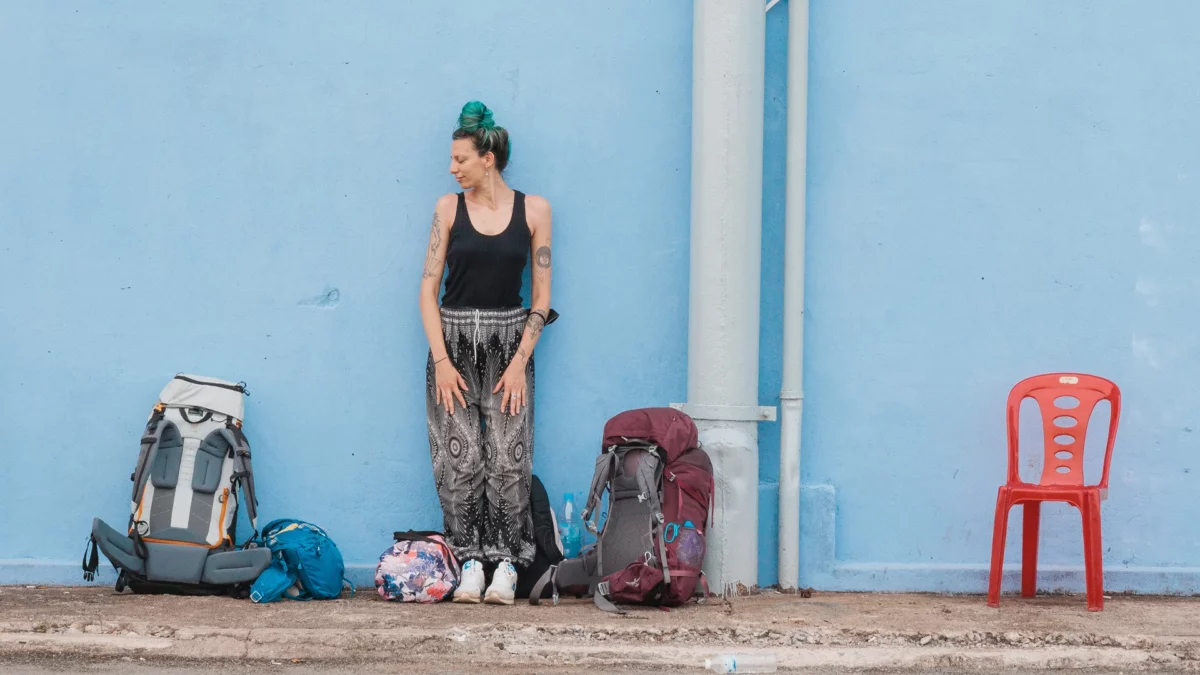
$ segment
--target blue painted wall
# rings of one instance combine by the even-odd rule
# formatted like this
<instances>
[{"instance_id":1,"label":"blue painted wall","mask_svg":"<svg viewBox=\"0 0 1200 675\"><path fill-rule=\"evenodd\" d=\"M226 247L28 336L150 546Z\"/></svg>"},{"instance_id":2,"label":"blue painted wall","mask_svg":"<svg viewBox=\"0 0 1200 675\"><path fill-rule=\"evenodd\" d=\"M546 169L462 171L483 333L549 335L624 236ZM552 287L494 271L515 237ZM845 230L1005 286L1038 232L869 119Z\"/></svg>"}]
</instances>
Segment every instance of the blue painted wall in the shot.
<instances>
[{"instance_id":1,"label":"blue painted wall","mask_svg":"<svg viewBox=\"0 0 1200 675\"><path fill-rule=\"evenodd\" d=\"M805 540L817 562L801 569L806 581L826 588L982 590L990 547L996 487L1004 480L1004 404L1009 387L1030 374L1073 369L1107 376L1123 387L1125 406L1112 468L1111 496L1104 506L1104 544L1109 590L1200 592L1199 520L1200 342L1200 233L1194 221L1200 206L1200 139L1194 131L1200 108L1200 46L1191 27L1200 19L1200 5L1183 0L1142 3L1024 0L983 3L813 0L811 12L808 235L803 462ZM782 153L771 148L783 128L786 22L782 13L769 17L764 242L778 241L782 229ZM1045 585L1081 589L1081 532L1076 510L1043 508L1042 556ZM780 337L779 249L764 245L763 402L778 401ZM764 425L762 430L763 528L773 528L778 449L778 425ZM1086 475L1097 479L1105 418L1091 425ZM1025 423L1021 434L1033 449L1021 472L1032 479L1040 474L1038 429ZM775 542L762 538L760 583L775 581ZM1010 529L1008 560L1019 561L1019 508Z\"/></svg>"},{"instance_id":2,"label":"blue painted wall","mask_svg":"<svg viewBox=\"0 0 1200 675\"><path fill-rule=\"evenodd\" d=\"M683 400L686 382L691 33L691 3L498 3L475 0L455 3L291 3L264 8L233 3L145 3L123 9L94 3L4 3L0 8L0 62L17 65L0 72L0 286L0 411L6 487L0 499L0 581L79 582L78 560L93 515L124 524L130 473L143 423L165 381L181 370L248 382L247 419L264 517L295 516L329 527L351 563L372 564L397 528L441 527L430 467L424 415L425 340L415 302L433 205L439 195L458 189L448 173L450 136L463 103L476 97L490 105L515 138L510 184L548 198L555 209L555 306L562 316L539 345L535 467L553 494L586 488L604 419L625 408Z\"/></svg>"},{"instance_id":3,"label":"blue painted wall","mask_svg":"<svg viewBox=\"0 0 1200 675\"><path fill-rule=\"evenodd\" d=\"M0 72L0 232L1 445L13 476L0 505L0 582L76 582L79 551L92 515L122 523L136 438L157 392L173 373L184 370L249 381L248 422L266 517L295 515L330 527L362 580L394 528L439 525L422 413L425 346L414 301L432 202L455 187L446 173L449 134L461 102L480 97L516 137L512 184L549 197L556 209L555 307L564 314L539 346L536 470L554 493L584 489L601 424L618 409L681 400L686 391L691 3L496 4L479 0L443 8L375 3L335 8L308 1L275 8L140 6L135 12L85 3L0 7L0 60L24 65ZM1191 221L1200 206L1197 112L1200 7L1186 0L1135 3L1016 0L964 4L945 0L812 0L802 580L825 589L982 591L985 582L996 488L1004 477L1003 399L1014 382L1039 371L1078 370L1109 376L1123 386L1125 406L1104 518L1109 590L1200 592L1196 443L1200 428L1197 360L1200 235ZM787 2L768 14L761 402L777 403L780 375ZM1065 508L1045 508L1042 547L1045 586L1078 590L1082 557L1078 515ZM761 426L760 584L775 582L778 425ZM1017 510L1008 559L1018 560ZM1088 442L1099 447L1101 418ZM1034 452L1022 471L1037 474Z\"/></svg>"}]
</instances>

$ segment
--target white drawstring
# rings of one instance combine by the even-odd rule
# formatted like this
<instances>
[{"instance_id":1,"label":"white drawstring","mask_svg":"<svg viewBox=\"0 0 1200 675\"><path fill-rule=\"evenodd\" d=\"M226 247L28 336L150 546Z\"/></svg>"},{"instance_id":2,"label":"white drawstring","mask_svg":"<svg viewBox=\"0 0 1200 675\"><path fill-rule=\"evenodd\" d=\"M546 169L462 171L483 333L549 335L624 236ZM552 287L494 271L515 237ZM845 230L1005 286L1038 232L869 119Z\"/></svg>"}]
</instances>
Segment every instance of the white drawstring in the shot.
<instances>
[{"instance_id":1,"label":"white drawstring","mask_svg":"<svg viewBox=\"0 0 1200 675\"><path fill-rule=\"evenodd\" d=\"M478 356L477 354L480 330L480 320L481 312L477 308L474 313L474 334L472 342L473 346L474 359L477 364L478 361Z\"/></svg>"}]
</instances>

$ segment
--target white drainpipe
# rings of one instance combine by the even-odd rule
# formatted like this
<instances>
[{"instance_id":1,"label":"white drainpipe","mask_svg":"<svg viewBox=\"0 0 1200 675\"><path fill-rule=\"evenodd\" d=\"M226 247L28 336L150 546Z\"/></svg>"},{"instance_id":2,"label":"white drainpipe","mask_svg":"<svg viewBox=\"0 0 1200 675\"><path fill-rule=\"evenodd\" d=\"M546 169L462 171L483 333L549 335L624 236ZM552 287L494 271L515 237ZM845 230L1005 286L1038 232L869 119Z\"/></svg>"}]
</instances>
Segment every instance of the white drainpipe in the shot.
<instances>
[{"instance_id":1,"label":"white drainpipe","mask_svg":"<svg viewBox=\"0 0 1200 675\"><path fill-rule=\"evenodd\" d=\"M715 591L753 586L757 580L758 460L757 422L774 418L774 409L758 407L758 368L765 43L765 14L762 0L694 0L690 304L689 309L688 404L679 405L697 421L704 447L714 462L717 479L715 523L709 535L705 569Z\"/></svg>"},{"instance_id":2,"label":"white drainpipe","mask_svg":"<svg viewBox=\"0 0 1200 675\"><path fill-rule=\"evenodd\" d=\"M778 580L782 588L797 588L799 584L799 535L800 529L801 435L803 400L803 334L806 212L806 161L809 15L809 0L788 0L788 50L785 253L783 355L780 434Z\"/></svg>"}]
</instances>

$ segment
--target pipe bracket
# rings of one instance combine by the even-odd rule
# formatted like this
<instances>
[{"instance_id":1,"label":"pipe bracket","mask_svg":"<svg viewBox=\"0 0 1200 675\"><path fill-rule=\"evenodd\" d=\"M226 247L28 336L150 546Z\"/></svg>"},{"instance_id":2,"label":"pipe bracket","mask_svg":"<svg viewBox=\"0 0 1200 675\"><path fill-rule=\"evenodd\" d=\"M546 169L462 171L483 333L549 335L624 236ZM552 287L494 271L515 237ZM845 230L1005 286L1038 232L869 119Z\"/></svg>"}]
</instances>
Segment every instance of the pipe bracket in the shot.
<instances>
[{"instance_id":1,"label":"pipe bracket","mask_svg":"<svg viewBox=\"0 0 1200 675\"><path fill-rule=\"evenodd\" d=\"M742 406L708 405L685 403L671 403L670 407L683 412L695 420L712 421L763 422L772 422L777 420L777 409L773 406Z\"/></svg>"}]
</instances>

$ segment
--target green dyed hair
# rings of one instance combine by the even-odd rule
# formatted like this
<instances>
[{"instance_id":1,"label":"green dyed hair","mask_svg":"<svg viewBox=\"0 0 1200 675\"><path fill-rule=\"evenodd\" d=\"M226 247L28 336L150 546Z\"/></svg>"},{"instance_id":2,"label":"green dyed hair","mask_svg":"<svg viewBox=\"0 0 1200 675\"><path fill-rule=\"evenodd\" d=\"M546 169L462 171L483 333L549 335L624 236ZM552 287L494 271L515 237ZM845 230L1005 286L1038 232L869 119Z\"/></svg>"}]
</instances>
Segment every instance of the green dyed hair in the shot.
<instances>
[{"instance_id":1,"label":"green dyed hair","mask_svg":"<svg viewBox=\"0 0 1200 675\"><path fill-rule=\"evenodd\" d=\"M511 144L507 130L495 124L493 112L480 101L471 101L463 106L458 121L458 126L453 135L454 140L470 138L481 157L489 152L494 153L497 171L504 172L511 155Z\"/></svg>"}]
</instances>

